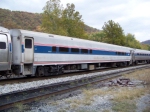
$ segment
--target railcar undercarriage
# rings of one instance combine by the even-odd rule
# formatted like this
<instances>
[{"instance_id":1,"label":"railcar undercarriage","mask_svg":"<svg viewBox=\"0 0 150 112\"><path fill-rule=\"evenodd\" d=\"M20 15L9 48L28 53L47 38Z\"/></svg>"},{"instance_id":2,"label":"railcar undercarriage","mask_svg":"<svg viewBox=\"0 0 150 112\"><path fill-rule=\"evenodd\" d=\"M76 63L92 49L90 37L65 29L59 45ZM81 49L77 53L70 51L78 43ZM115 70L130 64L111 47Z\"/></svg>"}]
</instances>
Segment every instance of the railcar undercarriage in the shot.
<instances>
[{"instance_id":1,"label":"railcar undercarriage","mask_svg":"<svg viewBox=\"0 0 150 112\"><path fill-rule=\"evenodd\" d=\"M32 75L33 76L41 77L42 76L58 75L62 74L67 71L68 72L73 72L75 70L93 70L99 67L123 67L132 65L136 65L140 63L150 63L150 60L137 60L131 64L129 63L131 62L119 62L103 63L92 63L86 64L88 63L83 64L79 64L63 65L51 65L41 66L37 66L35 70L35 74L29 74L24 76L28 76L27 77ZM5 71L1 71L0 74L0 78L5 77L5 78L9 78L13 76L12 75L18 76L18 77L22 75L21 73L20 75L20 66L12 66L12 70Z\"/></svg>"}]
</instances>

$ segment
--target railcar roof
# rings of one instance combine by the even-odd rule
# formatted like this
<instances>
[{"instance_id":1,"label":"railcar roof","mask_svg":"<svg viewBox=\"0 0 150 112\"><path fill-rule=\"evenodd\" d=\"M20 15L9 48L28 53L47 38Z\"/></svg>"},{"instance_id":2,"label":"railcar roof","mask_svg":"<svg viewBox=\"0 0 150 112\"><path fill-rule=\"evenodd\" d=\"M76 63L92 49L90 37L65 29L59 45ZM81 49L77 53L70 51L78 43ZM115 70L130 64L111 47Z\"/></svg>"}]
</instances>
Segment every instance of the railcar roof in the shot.
<instances>
[{"instance_id":1,"label":"railcar roof","mask_svg":"<svg viewBox=\"0 0 150 112\"><path fill-rule=\"evenodd\" d=\"M0 32L7 33L9 33L9 30L8 29L1 26L0 27Z\"/></svg>"},{"instance_id":2,"label":"railcar roof","mask_svg":"<svg viewBox=\"0 0 150 112\"><path fill-rule=\"evenodd\" d=\"M111 46L113 45L114 47L117 46L115 47L120 47L128 49L133 49L131 48L122 46L116 45L105 43L93 41L89 40L81 39L73 37L64 36L52 34L45 33L32 31L24 30L20 30L21 32L22 33L30 35L39 37L52 38L62 39L66 40L70 40L71 38L71 40L82 41L89 43L90 42L91 43L92 42L94 44L99 44L100 43L104 45Z\"/></svg>"},{"instance_id":3,"label":"railcar roof","mask_svg":"<svg viewBox=\"0 0 150 112\"><path fill-rule=\"evenodd\" d=\"M139 49L135 49L135 52L148 53L150 53L150 51Z\"/></svg>"}]
</instances>

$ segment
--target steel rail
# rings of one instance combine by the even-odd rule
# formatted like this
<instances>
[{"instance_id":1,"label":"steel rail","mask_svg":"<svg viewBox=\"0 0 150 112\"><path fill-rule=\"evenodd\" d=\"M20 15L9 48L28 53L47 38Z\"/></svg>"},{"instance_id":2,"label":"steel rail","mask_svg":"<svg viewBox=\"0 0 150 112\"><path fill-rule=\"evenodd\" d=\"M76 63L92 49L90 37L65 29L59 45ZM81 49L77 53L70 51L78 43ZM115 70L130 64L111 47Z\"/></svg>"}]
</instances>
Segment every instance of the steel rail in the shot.
<instances>
[{"instance_id":1,"label":"steel rail","mask_svg":"<svg viewBox=\"0 0 150 112\"><path fill-rule=\"evenodd\" d=\"M0 110L4 110L4 109L12 107L15 103L22 102L24 103L33 101L34 100L37 98L46 97L52 95L56 95L66 93L66 92L75 90L81 87L88 86L86 85L97 83L101 81L103 81L112 78L121 76L123 74L132 72L136 70L137 69L150 68L150 65L143 65L137 68L133 67L131 67L121 71L117 70L113 70L113 72L107 72L102 75L98 75L89 77L86 77L79 79L63 82L48 85L34 88L26 89L27 90L17 91L0 95Z\"/></svg>"}]
</instances>

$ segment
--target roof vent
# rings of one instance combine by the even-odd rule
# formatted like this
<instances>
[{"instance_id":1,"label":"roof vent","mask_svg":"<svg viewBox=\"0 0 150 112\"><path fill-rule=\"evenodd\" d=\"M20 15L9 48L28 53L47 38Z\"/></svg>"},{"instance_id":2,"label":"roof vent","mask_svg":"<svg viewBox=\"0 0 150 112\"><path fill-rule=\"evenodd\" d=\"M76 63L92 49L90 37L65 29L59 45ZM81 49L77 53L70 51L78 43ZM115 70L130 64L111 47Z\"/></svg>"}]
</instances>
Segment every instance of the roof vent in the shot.
<instances>
[{"instance_id":1,"label":"roof vent","mask_svg":"<svg viewBox=\"0 0 150 112\"><path fill-rule=\"evenodd\" d=\"M49 35L49 37L55 37L53 35Z\"/></svg>"},{"instance_id":2,"label":"roof vent","mask_svg":"<svg viewBox=\"0 0 150 112\"><path fill-rule=\"evenodd\" d=\"M9 31L9 30L5 28L0 26L0 32L3 32L8 33Z\"/></svg>"}]
</instances>

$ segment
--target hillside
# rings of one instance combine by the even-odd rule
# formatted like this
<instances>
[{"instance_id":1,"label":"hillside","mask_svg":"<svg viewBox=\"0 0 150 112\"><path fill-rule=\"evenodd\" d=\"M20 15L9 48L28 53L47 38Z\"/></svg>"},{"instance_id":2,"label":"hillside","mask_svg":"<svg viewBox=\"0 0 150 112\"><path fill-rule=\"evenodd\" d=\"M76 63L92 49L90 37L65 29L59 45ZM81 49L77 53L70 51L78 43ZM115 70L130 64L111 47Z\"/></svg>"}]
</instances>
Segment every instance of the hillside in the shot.
<instances>
[{"instance_id":1,"label":"hillside","mask_svg":"<svg viewBox=\"0 0 150 112\"><path fill-rule=\"evenodd\" d=\"M146 40L146 41L141 42L141 44L145 44L150 45L150 40Z\"/></svg>"},{"instance_id":2,"label":"hillside","mask_svg":"<svg viewBox=\"0 0 150 112\"><path fill-rule=\"evenodd\" d=\"M21 11L12 11L5 9L0 8L0 26L2 26L10 29L13 28L18 28L22 29L35 31L39 31L39 26L41 25L42 21L41 22L42 14L38 13L23 12ZM87 25L85 25L85 31L88 33L98 32L99 30L95 28L93 28Z\"/></svg>"}]
</instances>

